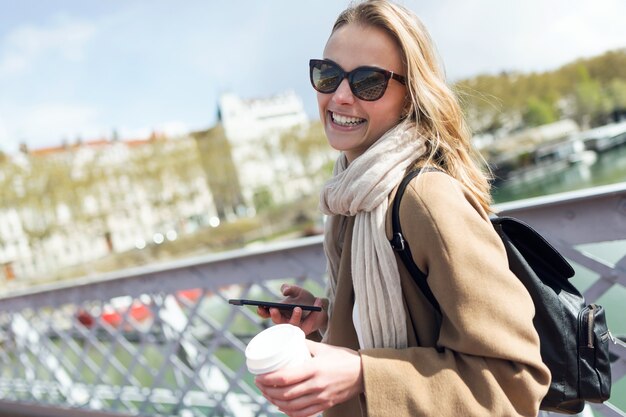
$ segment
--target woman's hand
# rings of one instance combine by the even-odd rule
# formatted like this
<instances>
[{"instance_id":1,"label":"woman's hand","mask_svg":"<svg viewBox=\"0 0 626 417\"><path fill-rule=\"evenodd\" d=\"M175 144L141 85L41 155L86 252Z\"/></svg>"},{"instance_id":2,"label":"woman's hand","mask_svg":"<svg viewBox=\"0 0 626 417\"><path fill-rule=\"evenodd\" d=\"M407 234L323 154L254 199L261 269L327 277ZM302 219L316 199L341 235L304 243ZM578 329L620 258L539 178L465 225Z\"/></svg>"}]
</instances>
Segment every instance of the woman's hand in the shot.
<instances>
[{"instance_id":1,"label":"woman's hand","mask_svg":"<svg viewBox=\"0 0 626 417\"><path fill-rule=\"evenodd\" d=\"M315 415L335 405L344 402L364 391L361 361L359 353L350 349L332 346L307 340L308 346L313 358L304 364L296 367L287 367L271 373L257 376L255 380L256 385L267 399L284 413L291 417L305 417Z\"/></svg>"},{"instance_id":2,"label":"woman's hand","mask_svg":"<svg viewBox=\"0 0 626 417\"><path fill-rule=\"evenodd\" d=\"M267 309L259 306L256 313L263 318L270 318L276 324L281 324L288 323L300 327L306 335L326 327L328 318L327 309L327 300L321 298L317 298L308 291L298 286L294 285L283 284L281 287L282 294L286 297L282 302L299 304L312 305L322 307L322 311L318 312L304 312L301 308L297 307L291 312L274 308Z\"/></svg>"}]
</instances>

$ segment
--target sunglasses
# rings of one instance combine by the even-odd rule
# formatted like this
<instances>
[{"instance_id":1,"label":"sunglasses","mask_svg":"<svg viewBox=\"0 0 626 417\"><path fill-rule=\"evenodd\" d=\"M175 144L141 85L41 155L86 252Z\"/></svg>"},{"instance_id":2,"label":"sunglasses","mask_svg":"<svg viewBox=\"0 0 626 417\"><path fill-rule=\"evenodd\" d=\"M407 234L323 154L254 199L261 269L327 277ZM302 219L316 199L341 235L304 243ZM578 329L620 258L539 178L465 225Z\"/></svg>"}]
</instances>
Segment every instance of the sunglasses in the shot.
<instances>
[{"instance_id":1,"label":"sunglasses","mask_svg":"<svg viewBox=\"0 0 626 417\"><path fill-rule=\"evenodd\" d=\"M403 84L406 84L405 77L394 73L390 71L375 67L364 66L358 67L348 72L344 71L340 66L332 61L328 60L311 59L309 62L310 72L310 80L312 85L315 90L321 93L328 94L335 92L345 77L347 78L351 90L354 96L365 101L374 101L380 99L385 93L389 80L392 78Z\"/></svg>"}]
</instances>

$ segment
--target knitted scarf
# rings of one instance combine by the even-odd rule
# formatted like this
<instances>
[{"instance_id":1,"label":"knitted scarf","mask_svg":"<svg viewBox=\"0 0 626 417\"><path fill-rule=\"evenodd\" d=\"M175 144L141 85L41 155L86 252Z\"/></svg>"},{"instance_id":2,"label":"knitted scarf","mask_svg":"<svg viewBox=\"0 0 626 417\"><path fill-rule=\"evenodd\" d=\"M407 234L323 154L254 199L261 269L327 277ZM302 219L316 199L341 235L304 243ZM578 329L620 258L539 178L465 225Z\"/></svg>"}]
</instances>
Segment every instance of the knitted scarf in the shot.
<instances>
[{"instance_id":1,"label":"knitted scarf","mask_svg":"<svg viewBox=\"0 0 626 417\"><path fill-rule=\"evenodd\" d=\"M358 306L361 331L365 348L403 348L407 346L406 318L403 303L398 268L394 253L385 232L385 225L389 194L401 181L406 171L425 151L425 141L413 122L404 121L385 133L365 152L348 165L345 155L341 153L335 164L332 178L323 187L320 197L320 210L328 216L325 227L324 247L326 254L329 277L328 296L330 301L329 314L331 314L336 292L341 246L344 237L346 216L355 216L351 249L351 270L356 302Z\"/></svg>"}]
</instances>

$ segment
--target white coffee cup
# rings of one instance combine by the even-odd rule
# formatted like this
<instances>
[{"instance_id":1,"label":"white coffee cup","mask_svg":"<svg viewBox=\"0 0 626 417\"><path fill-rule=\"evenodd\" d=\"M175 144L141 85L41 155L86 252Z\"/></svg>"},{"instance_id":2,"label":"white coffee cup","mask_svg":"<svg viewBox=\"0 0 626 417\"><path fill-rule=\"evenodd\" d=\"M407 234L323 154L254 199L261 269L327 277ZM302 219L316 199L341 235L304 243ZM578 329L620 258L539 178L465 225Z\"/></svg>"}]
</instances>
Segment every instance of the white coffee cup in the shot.
<instances>
[{"instance_id":1,"label":"white coffee cup","mask_svg":"<svg viewBox=\"0 0 626 417\"><path fill-rule=\"evenodd\" d=\"M289 324L278 324L264 330L255 336L248 344L245 350L246 362L249 372L257 375L271 372L282 368L288 366L298 365L311 358L311 356L305 341L305 334L300 328Z\"/></svg>"}]
</instances>

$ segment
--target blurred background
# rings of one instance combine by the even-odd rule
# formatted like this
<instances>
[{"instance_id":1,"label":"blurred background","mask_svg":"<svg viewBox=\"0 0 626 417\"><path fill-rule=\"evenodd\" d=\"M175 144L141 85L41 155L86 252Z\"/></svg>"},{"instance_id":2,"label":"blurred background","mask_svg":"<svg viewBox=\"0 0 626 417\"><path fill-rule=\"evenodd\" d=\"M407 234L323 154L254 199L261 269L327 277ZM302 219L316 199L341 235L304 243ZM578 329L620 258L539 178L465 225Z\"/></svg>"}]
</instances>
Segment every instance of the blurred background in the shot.
<instances>
[{"instance_id":1,"label":"blurred background","mask_svg":"<svg viewBox=\"0 0 626 417\"><path fill-rule=\"evenodd\" d=\"M0 291L225 250L320 232L322 220L317 208L317 191L329 175L336 153L326 145L307 71L308 58L320 57L335 17L349 3L325 0L304 4L285 0L212 2L133 1L129 2L0 0ZM576 1L554 0L549 7L539 0L504 2L493 0L420 2L400 1L423 19L437 45L451 86L458 92L475 136L475 142L495 173L494 199L496 203L626 181L626 63L626 3L621 0Z\"/></svg>"}]
</instances>

